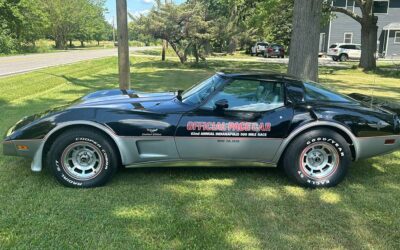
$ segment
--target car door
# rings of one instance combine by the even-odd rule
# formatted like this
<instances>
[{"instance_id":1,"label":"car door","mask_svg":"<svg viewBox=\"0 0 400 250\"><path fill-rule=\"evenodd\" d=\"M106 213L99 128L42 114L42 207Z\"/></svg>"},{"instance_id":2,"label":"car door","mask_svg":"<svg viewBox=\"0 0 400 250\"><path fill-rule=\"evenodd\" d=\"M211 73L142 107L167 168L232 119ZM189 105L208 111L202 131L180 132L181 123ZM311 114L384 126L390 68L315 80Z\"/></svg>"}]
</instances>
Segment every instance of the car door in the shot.
<instances>
[{"instance_id":1,"label":"car door","mask_svg":"<svg viewBox=\"0 0 400 250\"><path fill-rule=\"evenodd\" d=\"M255 160L269 162L273 159L286 134L293 115L293 109L285 104L285 88L283 82L240 79L233 79L227 83L198 108L183 115L178 125L175 138L179 155L183 159L190 159L207 160L214 159L219 160L230 159Z\"/></svg>"}]
</instances>

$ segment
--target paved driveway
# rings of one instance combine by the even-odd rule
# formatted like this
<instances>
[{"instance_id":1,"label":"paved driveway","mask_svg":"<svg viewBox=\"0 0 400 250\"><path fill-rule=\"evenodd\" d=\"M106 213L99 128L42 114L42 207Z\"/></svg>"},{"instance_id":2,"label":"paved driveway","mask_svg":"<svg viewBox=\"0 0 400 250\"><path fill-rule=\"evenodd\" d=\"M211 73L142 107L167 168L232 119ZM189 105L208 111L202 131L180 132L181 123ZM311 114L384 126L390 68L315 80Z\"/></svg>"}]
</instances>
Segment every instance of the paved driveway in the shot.
<instances>
[{"instance_id":1,"label":"paved driveway","mask_svg":"<svg viewBox=\"0 0 400 250\"><path fill-rule=\"evenodd\" d=\"M59 52L38 54L18 55L16 56L0 57L0 76L11 75L26 72L48 67L61 65L73 63L81 61L94 59L113 56L117 56L117 51L116 47L111 49L85 50L72 50L63 52ZM131 47L130 50L132 52L142 50L153 49L157 47Z\"/></svg>"}]
</instances>

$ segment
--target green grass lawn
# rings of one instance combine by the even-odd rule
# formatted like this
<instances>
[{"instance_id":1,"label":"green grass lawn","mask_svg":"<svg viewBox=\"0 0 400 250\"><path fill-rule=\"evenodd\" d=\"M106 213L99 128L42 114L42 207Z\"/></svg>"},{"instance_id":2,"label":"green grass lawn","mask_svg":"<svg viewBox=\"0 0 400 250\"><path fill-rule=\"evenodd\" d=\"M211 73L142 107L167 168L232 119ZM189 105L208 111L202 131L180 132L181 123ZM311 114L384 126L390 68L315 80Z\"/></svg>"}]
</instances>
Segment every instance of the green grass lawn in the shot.
<instances>
[{"instance_id":1,"label":"green grass lawn","mask_svg":"<svg viewBox=\"0 0 400 250\"><path fill-rule=\"evenodd\" d=\"M277 249L285 248L306 249L312 248L363 249L400 249L400 152L365 160L353 164L344 182L336 188L313 190L301 188L293 184L277 169L269 168L163 168L129 169L120 171L108 186L89 190L70 189L60 186L47 170L41 173L31 173L29 160L0 155L0 248L39 249L47 248L70 249L84 248L135 249ZM24 116L64 104L94 90L117 87L117 58L108 58L48 69L0 79L0 134L4 134L7 128ZM194 66L183 66L175 61L160 62L157 58L147 58L133 57L132 62L132 88L141 91L159 91L186 88L221 68L254 69L266 69L285 72L285 66L253 62L211 61L206 65ZM394 73L383 72L367 74L355 69L324 69L320 79L347 93L357 91L376 95L400 101L400 78L388 77Z\"/></svg>"}]
</instances>

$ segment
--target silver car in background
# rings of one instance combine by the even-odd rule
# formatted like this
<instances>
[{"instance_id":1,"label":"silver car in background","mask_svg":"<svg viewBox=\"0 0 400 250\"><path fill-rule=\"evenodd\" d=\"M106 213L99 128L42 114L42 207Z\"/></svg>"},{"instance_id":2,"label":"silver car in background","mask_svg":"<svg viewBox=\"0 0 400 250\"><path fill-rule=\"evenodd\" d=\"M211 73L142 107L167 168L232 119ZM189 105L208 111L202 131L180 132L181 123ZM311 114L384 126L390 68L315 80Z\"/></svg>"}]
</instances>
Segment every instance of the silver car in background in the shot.
<instances>
[{"instance_id":1,"label":"silver car in background","mask_svg":"<svg viewBox=\"0 0 400 250\"><path fill-rule=\"evenodd\" d=\"M330 46L327 55L331 57L332 57L333 61L339 61L343 62L348 60L349 59L359 60L361 56L361 45L357 44L343 43L335 43Z\"/></svg>"}]
</instances>

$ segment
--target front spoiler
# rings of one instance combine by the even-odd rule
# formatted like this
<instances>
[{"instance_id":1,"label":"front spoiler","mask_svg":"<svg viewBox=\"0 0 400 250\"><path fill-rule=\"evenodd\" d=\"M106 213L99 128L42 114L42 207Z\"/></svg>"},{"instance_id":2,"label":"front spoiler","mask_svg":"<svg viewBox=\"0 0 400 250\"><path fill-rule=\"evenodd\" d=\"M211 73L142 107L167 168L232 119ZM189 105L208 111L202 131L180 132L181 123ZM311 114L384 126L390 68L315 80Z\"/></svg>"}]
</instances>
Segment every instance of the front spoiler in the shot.
<instances>
[{"instance_id":1,"label":"front spoiler","mask_svg":"<svg viewBox=\"0 0 400 250\"><path fill-rule=\"evenodd\" d=\"M40 139L33 139L31 140L11 140L3 141L3 154L10 156L18 156L22 157L33 158L31 166L32 171L37 172L41 171L42 167L42 153L44 144L44 140Z\"/></svg>"}]
</instances>

